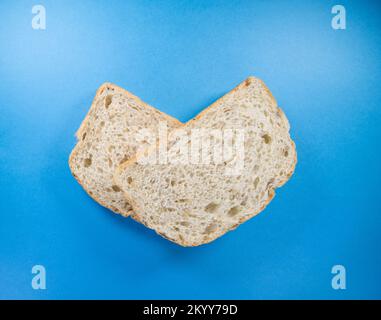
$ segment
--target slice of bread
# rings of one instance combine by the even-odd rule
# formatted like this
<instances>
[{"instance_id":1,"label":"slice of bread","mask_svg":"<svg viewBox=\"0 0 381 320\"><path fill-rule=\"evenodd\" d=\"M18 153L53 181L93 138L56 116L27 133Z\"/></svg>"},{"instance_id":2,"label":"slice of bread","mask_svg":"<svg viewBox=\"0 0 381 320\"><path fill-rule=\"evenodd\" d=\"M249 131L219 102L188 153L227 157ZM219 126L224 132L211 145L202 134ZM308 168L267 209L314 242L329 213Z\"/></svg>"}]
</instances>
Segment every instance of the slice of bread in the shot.
<instances>
[{"instance_id":1,"label":"slice of bread","mask_svg":"<svg viewBox=\"0 0 381 320\"><path fill-rule=\"evenodd\" d=\"M105 83L98 90L88 113L76 134L78 141L69 158L69 164L72 174L83 187L89 195L102 205L124 216L130 215L132 208L126 200L120 188L113 183L113 173L119 164L131 158L141 146L141 141L137 140L137 134L141 129L158 130L158 124L166 121L168 128L174 128L182 124L179 121L151 107L129 92L113 84Z\"/></svg>"},{"instance_id":2,"label":"slice of bread","mask_svg":"<svg viewBox=\"0 0 381 320\"><path fill-rule=\"evenodd\" d=\"M289 122L277 104L271 93L262 81L253 77L250 77L237 87L214 103L195 118L180 128L172 131L168 140L168 164L152 164L142 163L142 159L146 161L148 157L138 154L118 167L114 176L115 183L120 186L134 209L133 217L169 240L184 246L196 246L210 242L254 216L264 209L274 196L276 188L281 186L292 176L297 160L295 145L289 134ZM183 140L179 145L179 137L185 133L189 138L196 129L220 130L227 132L231 131L244 133L241 146L243 163L242 167L236 172L232 169L240 158L239 152L219 162L190 162L190 158L198 153L203 156L198 159L211 159L211 151L203 155L199 144L192 145L194 140ZM160 142L144 154L153 155L158 153ZM208 134L201 137L201 143L211 141ZM236 135L230 140L237 145L240 136ZM186 156L181 146L193 151ZM222 141L217 138L214 145Z\"/></svg>"}]
</instances>

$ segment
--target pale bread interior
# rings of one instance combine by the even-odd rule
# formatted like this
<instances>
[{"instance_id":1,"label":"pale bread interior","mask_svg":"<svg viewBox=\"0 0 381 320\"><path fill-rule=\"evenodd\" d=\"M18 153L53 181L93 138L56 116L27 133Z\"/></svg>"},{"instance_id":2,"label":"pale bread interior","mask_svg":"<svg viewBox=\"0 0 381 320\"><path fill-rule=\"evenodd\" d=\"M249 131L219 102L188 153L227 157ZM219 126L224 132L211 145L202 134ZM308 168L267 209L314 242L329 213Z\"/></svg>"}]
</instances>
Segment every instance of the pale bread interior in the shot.
<instances>
[{"instance_id":1,"label":"pale bread interior","mask_svg":"<svg viewBox=\"0 0 381 320\"><path fill-rule=\"evenodd\" d=\"M262 211L275 195L274 190L285 183L293 173L297 157L294 143L290 137L288 120L277 104L269 90L261 80L251 77L216 102L197 117L180 128L189 131L196 128L244 130L244 166L239 175L226 175L226 169L232 164L228 162L217 164L154 164L144 165L139 163L136 157L124 162L115 172L114 181L123 191L134 208L134 218L168 239L183 246L195 246L210 242ZM176 129L171 134L169 149L175 144ZM177 152L172 152L170 158L174 161L182 156ZM157 148L151 148L150 152L157 152Z\"/></svg>"},{"instance_id":2,"label":"pale bread interior","mask_svg":"<svg viewBox=\"0 0 381 320\"><path fill-rule=\"evenodd\" d=\"M73 175L88 193L92 197L102 205L125 216L130 215L132 208L125 198L121 189L113 181L113 173L118 165L134 156L138 148L142 147L142 143L136 139L138 131L144 128L155 132L159 123L164 122L172 129L182 124L173 118L148 105L127 91L113 84L105 83L98 90L92 106L88 114L76 134L78 141L70 156L69 165Z\"/></svg>"}]
</instances>

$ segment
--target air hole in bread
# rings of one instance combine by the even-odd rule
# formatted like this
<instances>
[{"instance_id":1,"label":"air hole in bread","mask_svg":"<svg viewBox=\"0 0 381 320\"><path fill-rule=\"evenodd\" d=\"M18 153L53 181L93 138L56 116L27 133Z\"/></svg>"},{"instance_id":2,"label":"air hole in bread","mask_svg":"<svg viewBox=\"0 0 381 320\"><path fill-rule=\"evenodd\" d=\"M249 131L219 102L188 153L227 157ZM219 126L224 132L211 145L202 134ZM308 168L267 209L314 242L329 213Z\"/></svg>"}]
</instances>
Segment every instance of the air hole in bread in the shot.
<instances>
[{"instance_id":1,"label":"air hole in bread","mask_svg":"<svg viewBox=\"0 0 381 320\"><path fill-rule=\"evenodd\" d=\"M213 223L209 225L205 228L204 233L205 234L209 234L214 232L217 228L217 224Z\"/></svg>"},{"instance_id":2,"label":"air hole in bread","mask_svg":"<svg viewBox=\"0 0 381 320\"><path fill-rule=\"evenodd\" d=\"M287 157L288 157L288 153L289 155L288 150L285 150L284 152L284 156Z\"/></svg>"},{"instance_id":3,"label":"air hole in bread","mask_svg":"<svg viewBox=\"0 0 381 320\"><path fill-rule=\"evenodd\" d=\"M110 105L112 102L112 95L107 95L105 99L105 108L107 109Z\"/></svg>"},{"instance_id":4,"label":"air hole in bread","mask_svg":"<svg viewBox=\"0 0 381 320\"><path fill-rule=\"evenodd\" d=\"M231 208L230 209L227 214L229 215L227 216L233 217L237 215L240 211L240 210L239 206L235 206Z\"/></svg>"},{"instance_id":5,"label":"air hole in bread","mask_svg":"<svg viewBox=\"0 0 381 320\"><path fill-rule=\"evenodd\" d=\"M186 227L190 225L189 222L185 221L181 221L180 224L181 226L185 226Z\"/></svg>"},{"instance_id":6,"label":"air hole in bread","mask_svg":"<svg viewBox=\"0 0 381 320\"><path fill-rule=\"evenodd\" d=\"M119 163L120 164L121 164L127 161L128 159L129 161L129 158L126 154Z\"/></svg>"},{"instance_id":7,"label":"air hole in bread","mask_svg":"<svg viewBox=\"0 0 381 320\"><path fill-rule=\"evenodd\" d=\"M82 141L84 141L86 137L87 133L85 132L82 136Z\"/></svg>"},{"instance_id":8,"label":"air hole in bread","mask_svg":"<svg viewBox=\"0 0 381 320\"><path fill-rule=\"evenodd\" d=\"M118 187L120 186L114 185L112 187L113 191L118 192L120 192L122 190Z\"/></svg>"},{"instance_id":9,"label":"air hole in bread","mask_svg":"<svg viewBox=\"0 0 381 320\"><path fill-rule=\"evenodd\" d=\"M271 178L267 184L266 188L272 188L273 185L275 180L274 178Z\"/></svg>"},{"instance_id":10,"label":"air hole in bread","mask_svg":"<svg viewBox=\"0 0 381 320\"><path fill-rule=\"evenodd\" d=\"M188 199L179 199L174 201L177 203L183 203L190 202L190 200Z\"/></svg>"},{"instance_id":11,"label":"air hole in bread","mask_svg":"<svg viewBox=\"0 0 381 320\"><path fill-rule=\"evenodd\" d=\"M130 184L131 184L133 180L132 177L129 176L127 179L127 183Z\"/></svg>"},{"instance_id":12,"label":"air hole in bread","mask_svg":"<svg viewBox=\"0 0 381 320\"><path fill-rule=\"evenodd\" d=\"M219 208L219 204L214 202L209 203L204 209L206 212L213 213Z\"/></svg>"},{"instance_id":13,"label":"air hole in bread","mask_svg":"<svg viewBox=\"0 0 381 320\"><path fill-rule=\"evenodd\" d=\"M188 211L186 210L181 213L182 216L187 218L190 217L191 217L191 213Z\"/></svg>"},{"instance_id":14,"label":"air hole in bread","mask_svg":"<svg viewBox=\"0 0 381 320\"><path fill-rule=\"evenodd\" d=\"M254 181L254 189L256 189L258 185L260 180L259 177L256 177Z\"/></svg>"},{"instance_id":15,"label":"air hole in bread","mask_svg":"<svg viewBox=\"0 0 381 320\"><path fill-rule=\"evenodd\" d=\"M262 137L265 143L266 144L270 144L272 140L271 136L267 134L264 134Z\"/></svg>"},{"instance_id":16,"label":"air hole in bread","mask_svg":"<svg viewBox=\"0 0 381 320\"><path fill-rule=\"evenodd\" d=\"M90 167L92 163L92 159L91 158L88 158L84 159L84 165L86 168Z\"/></svg>"}]
</instances>

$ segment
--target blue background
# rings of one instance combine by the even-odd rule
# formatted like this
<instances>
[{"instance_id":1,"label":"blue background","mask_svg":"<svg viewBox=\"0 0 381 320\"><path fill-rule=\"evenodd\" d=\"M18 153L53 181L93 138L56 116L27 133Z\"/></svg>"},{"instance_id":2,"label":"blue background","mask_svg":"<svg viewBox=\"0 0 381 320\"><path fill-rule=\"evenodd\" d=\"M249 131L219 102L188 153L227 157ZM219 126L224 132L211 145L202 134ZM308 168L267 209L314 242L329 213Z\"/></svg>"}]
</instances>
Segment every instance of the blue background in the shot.
<instances>
[{"instance_id":1,"label":"blue background","mask_svg":"<svg viewBox=\"0 0 381 320\"><path fill-rule=\"evenodd\" d=\"M47 30L35 31L31 26L33 1L0 1L0 298L63 299L97 298L116 299L170 298L309 299L381 298L381 206L379 184L381 176L381 108L381 6L375 1L341 1L347 11L347 30L332 30L331 23L333 1L62 1L40 1L47 9ZM263 213L211 244L194 248L183 248L163 239L132 220L115 215L89 198L71 175L67 163L69 154L75 143L74 133L87 112L98 86L107 81L114 82L139 96L148 103L185 122L250 75L260 77L266 82L290 120L292 136L296 142L299 160L294 177L277 192L276 198ZM333 290L331 268L336 264L345 265L347 273L347 290ZM31 268L37 264L43 264L47 271L47 290L33 290Z\"/></svg>"}]
</instances>

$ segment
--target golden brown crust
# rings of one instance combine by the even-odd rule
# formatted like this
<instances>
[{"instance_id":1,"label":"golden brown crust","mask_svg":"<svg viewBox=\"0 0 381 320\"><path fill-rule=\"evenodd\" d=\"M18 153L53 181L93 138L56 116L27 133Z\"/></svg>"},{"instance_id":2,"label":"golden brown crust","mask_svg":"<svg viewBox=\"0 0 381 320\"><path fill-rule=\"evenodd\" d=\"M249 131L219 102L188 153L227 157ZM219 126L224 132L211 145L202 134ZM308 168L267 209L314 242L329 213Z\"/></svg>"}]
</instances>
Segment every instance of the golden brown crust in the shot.
<instances>
[{"instance_id":1,"label":"golden brown crust","mask_svg":"<svg viewBox=\"0 0 381 320\"><path fill-rule=\"evenodd\" d=\"M290 178L294 172L297 161L297 156L295 144L290 136L294 151L294 158L293 165L290 171L286 176L284 180L279 182L276 186L269 190L269 196L267 200L259 210L248 216L240 220L238 224L230 228L222 230L211 237L206 239L201 243L188 243L182 239L173 240L156 231L155 229L149 227L145 224L148 228L152 229L169 240L186 247L191 247L206 244L214 240L237 227L241 224L255 216L265 209L275 195L275 189L284 185ZM248 86L250 82L256 80L260 81L264 88L271 98L276 106L277 103L271 92L262 80L252 77L248 77L247 79L229 92L217 100L192 119L183 125L182 127L189 125L201 118L201 117L221 103L226 97L244 86ZM117 178L125 168L136 163L139 156L145 152L150 153L158 147L159 141L157 144L138 154L119 165L115 171L114 178L114 182L118 184ZM140 218L139 213L141 210L135 201L131 197L127 191L123 191L127 200L132 206L135 212L133 216L134 219L144 224ZM172 130L173 133L180 128ZM284 112L278 107L282 113Z\"/></svg>"}]
</instances>

